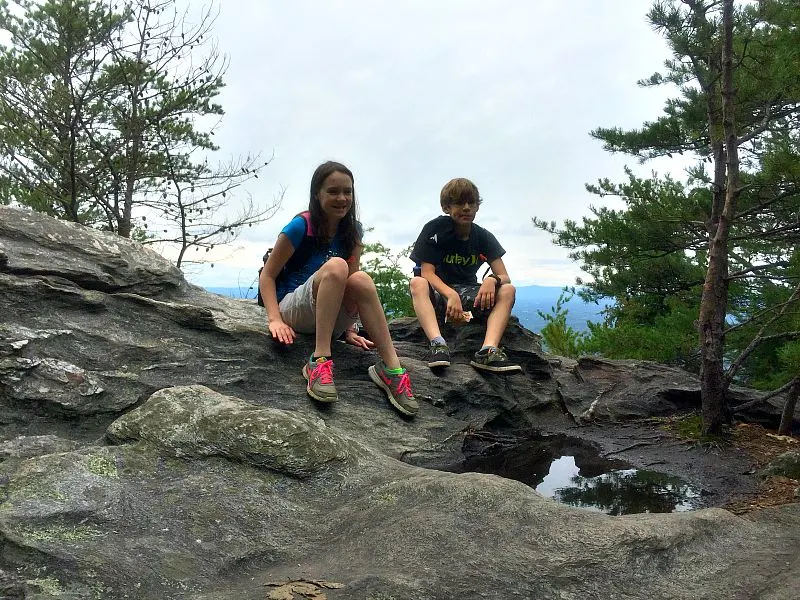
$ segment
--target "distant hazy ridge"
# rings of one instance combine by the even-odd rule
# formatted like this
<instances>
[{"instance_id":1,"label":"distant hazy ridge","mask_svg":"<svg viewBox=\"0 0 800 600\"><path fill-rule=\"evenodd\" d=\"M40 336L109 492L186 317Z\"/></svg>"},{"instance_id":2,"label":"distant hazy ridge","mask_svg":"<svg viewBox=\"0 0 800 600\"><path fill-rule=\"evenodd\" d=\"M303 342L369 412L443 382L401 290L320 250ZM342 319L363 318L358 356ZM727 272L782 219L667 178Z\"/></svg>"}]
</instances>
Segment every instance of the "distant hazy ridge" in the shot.
<instances>
[{"instance_id":1,"label":"distant hazy ridge","mask_svg":"<svg viewBox=\"0 0 800 600\"><path fill-rule=\"evenodd\" d=\"M517 300L512 314L518 317L522 325L533 331L538 332L545 323L536 311L550 313L560 295L562 288L545 286L524 286L517 288ZM600 312L604 306L585 303L575 296L567 305L569 312L567 323L577 331L585 330L587 320L596 322L601 320ZM231 297L255 299L255 289L249 289L245 287L207 287L207 291Z\"/></svg>"}]
</instances>

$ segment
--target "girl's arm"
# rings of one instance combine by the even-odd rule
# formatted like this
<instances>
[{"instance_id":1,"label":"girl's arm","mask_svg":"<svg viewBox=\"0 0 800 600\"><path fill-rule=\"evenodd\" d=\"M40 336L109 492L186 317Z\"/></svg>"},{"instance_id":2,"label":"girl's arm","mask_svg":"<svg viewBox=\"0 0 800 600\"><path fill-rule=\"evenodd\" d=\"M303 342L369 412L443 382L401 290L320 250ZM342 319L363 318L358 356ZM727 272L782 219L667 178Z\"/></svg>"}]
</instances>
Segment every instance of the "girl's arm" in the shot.
<instances>
[{"instance_id":1,"label":"girl's arm","mask_svg":"<svg viewBox=\"0 0 800 600\"><path fill-rule=\"evenodd\" d=\"M352 327L344 332L344 341L349 344L357 346L366 350L374 348L374 342L360 335L357 323L354 323ZM360 270L360 258L363 248L362 244L358 244L354 248L350 258L347 260L349 272L349 276Z\"/></svg>"},{"instance_id":2,"label":"girl's arm","mask_svg":"<svg viewBox=\"0 0 800 600\"><path fill-rule=\"evenodd\" d=\"M291 344L294 340L296 335L293 329L283 322L278 304L275 280L295 250L287 236L281 232L272 251L261 272L259 280L259 287L267 314L269 330L273 338L285 344Z\"/></svg>"}]
</instances>

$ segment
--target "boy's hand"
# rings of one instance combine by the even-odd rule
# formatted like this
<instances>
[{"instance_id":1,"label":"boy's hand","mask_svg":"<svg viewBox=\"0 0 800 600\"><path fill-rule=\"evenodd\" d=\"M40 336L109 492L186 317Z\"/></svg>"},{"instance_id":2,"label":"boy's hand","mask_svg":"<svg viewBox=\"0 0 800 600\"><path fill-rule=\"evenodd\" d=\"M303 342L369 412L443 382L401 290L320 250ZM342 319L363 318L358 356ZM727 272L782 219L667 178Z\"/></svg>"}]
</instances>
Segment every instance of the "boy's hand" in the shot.
<instances>
[{"instance_id":1,"label":"boy's hand","mask_svg":"<svg viewBox=\"0 0 800 600\"><path fill-rule=\"evenodd\" d=\"M281 320L282 321L270 321L268 327L273 338L284 344L292 344L296 336L296 334L293 329Z\"/></svg>"},{"instance_id":2,"label":"boy's hand","mask_svg":"<svg viewBox=\"0 0 800 600\"><path fill-rule=\"evenodd\" d=\"M460 297L456 291L451 289L450 293L447 294L446 316L448 321L458 321L462 319L463 309Z\"/></svg>"},{"instance_id":3,"label":"boy's hand","mask_svg":"<svg viewBox=\"0 0 800 600\"><path fill-rule=\"evenodd\" d=\"M474 307L486 310L492 309L495 303L497 283L495 279L488 276L482 283L476 296L474 303Z\"/></svg>"}]
</instances>

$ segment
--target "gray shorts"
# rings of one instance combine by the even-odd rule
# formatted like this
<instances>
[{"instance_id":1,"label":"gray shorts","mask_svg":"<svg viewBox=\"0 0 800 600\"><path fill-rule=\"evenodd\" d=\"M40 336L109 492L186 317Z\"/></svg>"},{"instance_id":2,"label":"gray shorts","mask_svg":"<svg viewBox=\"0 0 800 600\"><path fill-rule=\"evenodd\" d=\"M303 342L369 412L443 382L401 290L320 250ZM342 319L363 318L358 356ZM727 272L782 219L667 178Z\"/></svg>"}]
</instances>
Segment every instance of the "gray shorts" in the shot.
<instances>
[{"instance_id":1,"label":"gray shorts","mask_svg":"<svg viewBox=\"0 0 800 600\"><path fill-rule=\"evenodd\" d=\"M463 310L472 312L473 316L473 322L481 323L485 323L491 313L492 309L483 309L474 306L475 299L480 288L479 284L447 284L458 293L461 300ZM429 292L431 301L440 324L444 323L447 304L447 300L429 284Z\"/></svg>"},{"instance_id":2,"label":"gray shorts","mask_svg":"<svg viewBox=\"0 0 800 600\"><path fill-rule=\"evenodd\" d=\"M285 323L299 333L313 333L316 329L315 304L313 296L313 275L302 284L283 298L279 304L280 313ZM332 338L336 339L349 328L358 321L359 317L357 313L353 315L348 313L342 305L334 326Z\"/></svg>"}]
</instances>

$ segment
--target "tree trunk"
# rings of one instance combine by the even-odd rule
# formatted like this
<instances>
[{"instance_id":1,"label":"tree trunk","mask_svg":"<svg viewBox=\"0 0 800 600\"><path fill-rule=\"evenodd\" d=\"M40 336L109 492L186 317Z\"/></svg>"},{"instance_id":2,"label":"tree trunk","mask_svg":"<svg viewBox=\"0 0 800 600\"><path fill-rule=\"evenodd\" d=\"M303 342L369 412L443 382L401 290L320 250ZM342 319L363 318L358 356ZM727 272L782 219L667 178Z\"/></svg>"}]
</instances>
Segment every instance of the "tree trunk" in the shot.
<instances>
[{"instance_id":1,"label":"tree trunk","mask_svg":"<svg viewBox=\"0 0 800 600\"><path fill-rule=\"evenodd\" d=\"M139 164L141 156L141 144L143 132L139 122L138 105L139 100L137 96L138 88L131 96L131 115L130 120L131 138L128 142L127 146L125 166L125 183L123 197L123 208L117 231L118 235L129 239L133 230L132 216L134 201L134 195L138 174Z\"/></svg>"},{"instance_id":2,"label":"tree trunk","mask_svg":"<svg viewBox=\"0 0 800 600\"><path fill-rule=\"evenodd\" d=\"M727 174L724 205L710 242L709 262L702 293L698 322L701 354L701 386L703 435L718 434L727 420L726 401L727 382L724 371L724 335L728 298L728 247L731 223L739 193L739 164L734 113L735 90L733 86L733 0L723 0L722 94L723 100L723 127L725 138L725 153Z\"/></svg>"},{"instance_id":3,"label":"tree trunk","mask_svg":"<svg viewBox=\"0 0 800 600\"><path fill-rule=\"evenodd\" d=\"M126 151L124 173L125 179L123 197L123 208L118 226L117 232L121 237L130 238L133 228L132 217L134 202L134 196L137 182L141 176L139 169L142 158L142 149L144 130L141 113L142 105L142 78L146 72L146 67L143 61L143 55L146 47L145 36L141 37L138 48L136 60L136 67L132 81L128 83L130 111L127 127Z\"/></svg>"},{"instance_id":4,"label":"tree trunk","mask_svg":"<svg viewBox=\"0 0 800 600\"><path fill-rule=\"evenodd\" d=\"M778 434L783 435L790 435L792 430L792 426L794 414L796 407L798 398L800 395L800 376L794 379L793 384L788 393L788 396L782 412L781 419L778 431Z\"/></svg>"},{"instance_id":5,"label":"tree trunk","mask_svg":"<svg viewBox=\"0 0 800 600\"><path fill-rule=\"evenodd\" d=\"M723 366L725 315L727 307L728 285L726 278L728 265L727 242L728 222L722 217L717 226L717 234L712 242L708 268L703 288L698 322L699 329L701 356L700 373L703 435L718 434L727 421L725 396L726 392L726 380Z\"/></svg>"}]
</instances>

